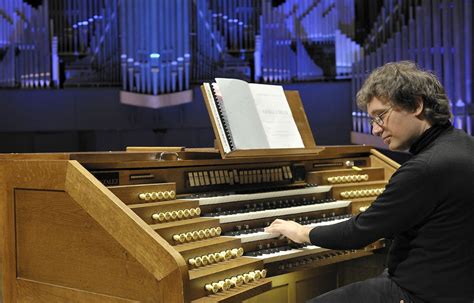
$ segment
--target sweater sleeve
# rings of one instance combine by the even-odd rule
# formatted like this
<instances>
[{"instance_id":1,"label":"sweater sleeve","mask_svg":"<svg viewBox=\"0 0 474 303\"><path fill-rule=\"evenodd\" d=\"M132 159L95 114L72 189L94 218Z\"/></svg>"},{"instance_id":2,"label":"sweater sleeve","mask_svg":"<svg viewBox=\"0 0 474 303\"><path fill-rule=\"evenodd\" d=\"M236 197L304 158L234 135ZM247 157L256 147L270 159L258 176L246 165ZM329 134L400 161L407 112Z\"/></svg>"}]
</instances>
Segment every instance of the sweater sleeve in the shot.
<instances>
[{"instance_id":1,"label":"sweater sleeve","mask_svg":"<svg viewBox=\"0 0 474 303\"><path fill-rule=\"evenodd\" d=\"M436 184L434 175L430 175L427 163L423 161L412 159L405 163L394 173L382 194L378 196L369 208L365 211L347 221L332 225L316 227L310 231L310 240L312 244L331 249L354 249L363 247L381 238L389 238L396 234L406 231L422 223L434 209L436 205L435 190Z\"/></svg>"}]
</instances>

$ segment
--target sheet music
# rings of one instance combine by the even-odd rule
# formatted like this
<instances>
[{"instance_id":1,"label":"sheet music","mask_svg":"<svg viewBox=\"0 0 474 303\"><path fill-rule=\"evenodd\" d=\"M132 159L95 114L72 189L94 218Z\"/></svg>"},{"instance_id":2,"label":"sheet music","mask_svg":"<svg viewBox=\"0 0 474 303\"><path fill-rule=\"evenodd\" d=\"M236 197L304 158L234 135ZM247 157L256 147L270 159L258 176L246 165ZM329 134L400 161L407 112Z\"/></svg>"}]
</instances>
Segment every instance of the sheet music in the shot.
<instances>
[{"instance_id":1,"label":"sheet music","mask_svg":"<svg viewBox=\"0 0 474 303\"><path fill-rule=\"evenodd\" d=\"M304 144L301 138L300 134L293 117L282 86L276 85L252 84L249 84L257 109L257 111L266 134L267 141L270 148L304 148Z\"/></svg>"},{"instance_id":2,"label":"sheet music","mask_svg":"<svg viewBox=\"0 0 474 303\"><path fill-rule=\"evenodd\" d=\"M232 132L232 136L235 149L250 149L267 148L269 147L264 130L263 126L258 115L254 99L248 83L242 80L234 79L216 78L216 81L223 98L223 103L229 126Z\"/></svg>"},{"instance_id":3,"label":"sheet music","mask_svg":"<svg viewBox=\"0 0 474 303\"><path fill-rule=\"evenodd\" d=\"M298 130L282 87L277 85L249 84L243 80L234 79L216 78L217 84L222 95L225 112L232 134L233 142L236 149L286 148L304 148L304 144Z\"/></svg>"}]
</instances>

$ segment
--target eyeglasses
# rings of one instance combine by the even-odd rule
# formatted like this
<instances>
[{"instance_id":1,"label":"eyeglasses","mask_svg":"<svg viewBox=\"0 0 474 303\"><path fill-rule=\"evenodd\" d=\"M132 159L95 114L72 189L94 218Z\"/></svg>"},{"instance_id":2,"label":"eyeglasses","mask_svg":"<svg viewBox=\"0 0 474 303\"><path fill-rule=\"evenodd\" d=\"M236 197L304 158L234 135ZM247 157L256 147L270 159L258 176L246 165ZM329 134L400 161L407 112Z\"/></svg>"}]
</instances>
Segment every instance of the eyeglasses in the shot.
<instances>
[{"instance_id":1,"label":"eyeglasses","mask_svg":"<svg viewBox=\"0 0 474 303\"><path fill-rule=\"evenodd\" d=\"M374 122L380 127L382 127L384 123L383 117L392 109L391 105L390 107L386 109L386 110L369 120L369 125L370 123L371 128L373 128L373 124Z\"/></svg>"}]
</instances>

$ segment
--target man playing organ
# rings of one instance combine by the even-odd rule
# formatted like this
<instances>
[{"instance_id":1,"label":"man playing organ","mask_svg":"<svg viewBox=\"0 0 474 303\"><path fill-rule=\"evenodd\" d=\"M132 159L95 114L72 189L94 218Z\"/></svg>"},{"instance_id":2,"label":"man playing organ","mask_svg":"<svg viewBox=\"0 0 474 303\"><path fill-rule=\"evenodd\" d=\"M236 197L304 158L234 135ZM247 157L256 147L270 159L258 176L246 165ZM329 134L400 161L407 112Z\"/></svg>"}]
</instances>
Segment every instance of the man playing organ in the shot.
<instances>
[{"instance_id":1,"label":"man playing organ","mask_svg":"<svg viewBox=\"0 0 474 303\"><path fill-rule=\"evenodd\" d=\"M357 95L358 106L367 111L371 118L372 134L382 137L390 150L398 151L409 150L413 157L401 166L390 180L385 190L366 211L350 219L337 224L309 228L295 222L276 219L265 231L273 233L279 233L296 242L310 242L314 245L334 249L352 249L362 247L381 238L394 238L388 256L388 268L377 277L345 286L312 299L312 303L342 302L474 302L474 189L473 185L474 175L474 139L451 125L449 102L443 87L432 73L421 70L411 62L387 63L373 71Z\"/></svg>"}]
</instances>

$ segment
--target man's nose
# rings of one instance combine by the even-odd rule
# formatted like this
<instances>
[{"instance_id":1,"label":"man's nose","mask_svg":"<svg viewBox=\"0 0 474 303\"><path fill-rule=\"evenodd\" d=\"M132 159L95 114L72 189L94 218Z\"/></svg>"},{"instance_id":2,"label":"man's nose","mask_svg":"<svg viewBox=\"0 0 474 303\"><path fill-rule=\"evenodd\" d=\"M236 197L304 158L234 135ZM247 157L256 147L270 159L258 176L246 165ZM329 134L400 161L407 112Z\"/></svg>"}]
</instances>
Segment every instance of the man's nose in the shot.
<instances>
[{"instance_id":1,"label":"man's nose","mask_svg":"<svg viewBox=\"0 0 474 303\"><path fill-rule=\"evenodd\" d=\"M373 123L372 126L372 134L375 136L381 136L382 132L383 132L383 128L376 123Z\"/></svg>"}]
</instances>

